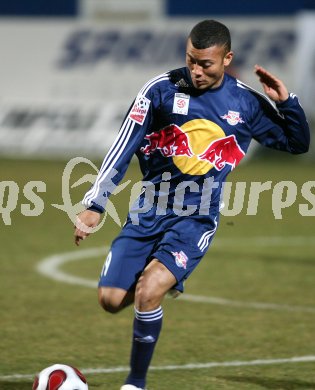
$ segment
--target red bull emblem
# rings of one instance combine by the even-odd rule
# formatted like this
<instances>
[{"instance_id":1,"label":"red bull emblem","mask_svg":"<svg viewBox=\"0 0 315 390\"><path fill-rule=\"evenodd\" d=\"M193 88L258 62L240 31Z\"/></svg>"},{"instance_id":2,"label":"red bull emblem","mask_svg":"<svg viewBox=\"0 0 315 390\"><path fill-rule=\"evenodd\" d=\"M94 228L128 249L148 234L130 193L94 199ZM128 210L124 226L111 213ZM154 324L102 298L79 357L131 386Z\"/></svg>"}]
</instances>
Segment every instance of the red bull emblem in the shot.
<instances>
[{"instance_id":1,"label":"red bull emblem","mask_svg":"<svg viewBox=\"0 0 315 390\"><path fill-rule=\"evenodd\" d=\"M173 255L175 259L176 264L178 267L186 269L187 265L188 259L187 255L182 251L178 252L172 252Z\"/></svg>"},{"instance_id":2,"label":"red bull emblem","mask_svg":"<svg viewBox=\"0 0 315 390\"><path fill-rule=\"evenodd\" d=\"M240 114L239 112L231 111L229 109L228 114L223 115L221 118L227 120L227 121L230 125L234 126L239 123L244 123L244 122L240 116Z\"/></svg>"},{"instance_id":3,"label":"red bull emblem","mask_svg":"<svg viewBox=\"0 0 315 390\"><path fill-rule=\"evenodd\" d=\"M150 134L145 136L145 139L149 141L149 144L144 147L140 149L144 154L149 155L158 150L164 157L181 156L185 156L192 157L193 153L189 143L189 140L187 134L181 130L181 128L174 124L173 124L166 127L159 131Z\"/></svg>"},{"instance_id":4,"label":"red bull emblem","mask_svg":"<svg viewBox=\"0 0 315 390\"><path fill-rule=\"evenodd\" d=\"M238 143L235 135L225 136L223 131L220 131L219 127L209 132L207 127L199 131L201 143L204 145L201 149L199 145L195 143L200 139L195 135L191 138L190 132L174 124L172 124L162 129L151 133L145 136L148 144L140 148L141 152L148 156L158 151L163 157L172 157L174 163L183 173L196 174L203 174L214 167L216 170L221 171L228 163L234 169L244 156L245 152L241 148ZM205 142L205 134L210 138L208 142ZM191 145L190 143L192 139L195 144Z\"/></svg>"},{"instance_id":5,"label":"red bull emblem","mask_svg":"<svg viewBox=\"0 0 315 390\"><path fill-rule=\"evenodd\" d=\"M232 169L234 169L245 155L244 151L241 149L237 142L235 135L232 135L215 140L212 142L206 150L206 151L197 156L201 160L206 160L212 164L218 171L222 170L225 166L227 164L231 165Z\"/></svg>"}]
</instances>

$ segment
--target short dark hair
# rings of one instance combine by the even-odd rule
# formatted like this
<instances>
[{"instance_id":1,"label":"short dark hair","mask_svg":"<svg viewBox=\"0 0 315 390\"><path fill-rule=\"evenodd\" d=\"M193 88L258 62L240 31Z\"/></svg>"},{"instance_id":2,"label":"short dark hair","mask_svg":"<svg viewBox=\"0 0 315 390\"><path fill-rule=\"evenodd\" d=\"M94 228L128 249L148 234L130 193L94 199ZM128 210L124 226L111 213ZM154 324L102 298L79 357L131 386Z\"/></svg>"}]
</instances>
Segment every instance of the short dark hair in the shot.
<instances>
[{"instance_id":1,"label":"short dark hair","mask_svg":"<svg viewBox=\"0 0 315 390\"><path fill-rule=\"evenodd\" d=\"M231 38L229 29L223 24L215 20L204 20L195 25L191 31L189 37L191 40L193 46L197 49L205 49L216 45L221 46L225 46L226 52L229 52L231 49Z\"/></svg>"}]
</instances>

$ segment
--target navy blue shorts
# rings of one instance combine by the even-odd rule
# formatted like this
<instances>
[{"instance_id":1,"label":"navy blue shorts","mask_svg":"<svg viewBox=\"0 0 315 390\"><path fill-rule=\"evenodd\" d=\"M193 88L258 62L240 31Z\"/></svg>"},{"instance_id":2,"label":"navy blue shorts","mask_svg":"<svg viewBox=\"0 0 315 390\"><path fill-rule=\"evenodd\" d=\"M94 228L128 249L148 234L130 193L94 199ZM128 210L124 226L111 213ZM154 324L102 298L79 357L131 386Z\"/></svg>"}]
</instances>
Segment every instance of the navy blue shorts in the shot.
<instances>
[{"instance_id":1,"label":"navy blue shorts","mask_svg":"<svg viewBox=\"0 0 315 390\"><path fill-rule=\"evenodd\" d=\"M141 274L148 263L155 258L165 265L172 273L175 277L177 282L173 288L183 292L183 283L188 277L198 264L206 252L213 238L217 228L218 220L218 212L211 219L198 216L193 216L179 217L175 216L169 217L155 217L154 226L146 227L139 225L134 225L129 218L117 238L113 242L110 251L104 264L100 277L99 286L105 287L114 287L121 288L128 291L134 290L137 282Z\"/></svg>"}]
</instances>

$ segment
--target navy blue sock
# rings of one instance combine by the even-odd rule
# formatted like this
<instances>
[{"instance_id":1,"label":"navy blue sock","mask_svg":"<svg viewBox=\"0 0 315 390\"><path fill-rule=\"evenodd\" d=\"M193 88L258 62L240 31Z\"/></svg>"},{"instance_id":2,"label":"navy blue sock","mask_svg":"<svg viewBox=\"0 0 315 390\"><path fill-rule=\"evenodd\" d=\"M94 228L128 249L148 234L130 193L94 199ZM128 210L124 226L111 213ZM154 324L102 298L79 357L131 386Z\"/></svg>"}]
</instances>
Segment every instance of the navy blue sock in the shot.
<instances>
[{"instance_id":1,"label":"navy blue sock","mask_svg":"<svg viewBox=\"0 0 315 390\"><path fill-rule=\"evenodd\" d=\"M127 378L125 383L133 385L140 388L145 388L146 378L147 373L153 354L155 346L159 336L162 325L163 311L161 307L149 312L140 312L135 309L135 316L133 330L133 335L131 355L130 364L131 370Z\"/></svg>"}]
</instances>

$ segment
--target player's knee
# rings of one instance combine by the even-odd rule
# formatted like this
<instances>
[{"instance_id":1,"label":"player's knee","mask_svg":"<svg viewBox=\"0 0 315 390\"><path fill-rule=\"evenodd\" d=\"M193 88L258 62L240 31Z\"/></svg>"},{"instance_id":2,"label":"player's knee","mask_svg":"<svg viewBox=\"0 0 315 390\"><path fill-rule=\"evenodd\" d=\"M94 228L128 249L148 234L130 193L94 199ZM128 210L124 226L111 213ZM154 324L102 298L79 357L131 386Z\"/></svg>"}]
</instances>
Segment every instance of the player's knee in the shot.
<instances>
[{"instance_id":1,"label":"player's knee","mask_svg":"<svg viewBox=\"0 0 315 390\"><path fill-rule=\"evenodd\" d=\"M139 280L137 284L136 291L136 296L135 300L137 309L141 311L149 311L155 309L155 307L159 306L162 300L164 295L161 291L158 285L157 281L150 277L149 278L144 275L142 275Z\"/></svg>"},{"instance_id":2,"label":"player's knee","mask_svg":"<svg viewBox=\"0 0 315 390\"><path fill-rule=\"evenodd\" d=\"M136 293L136 309L144 312L153 310L158 305L156 302L160 301L154 296L154 295L144 289L138 289Z\"/></svg>"},{"instance_id":3,"label":"player's knee","mask_svg":"<svg viewBox=\"0 0 315 390\"><path fill-rule=\"evenodd\" d=\"M98 300L100 305L105 311L110 313L113 314L117 313L123 308L121 304L123 302L122 301L121 297L109 288L99 288L98 291Z\"/></svg>"}]
</instances>

